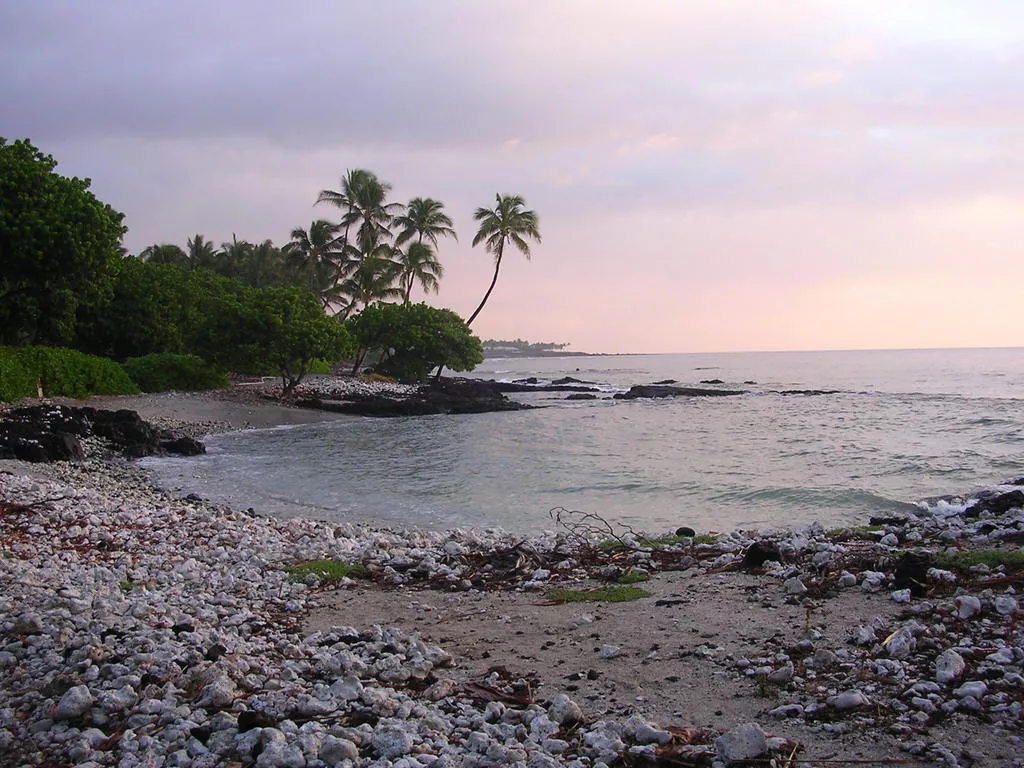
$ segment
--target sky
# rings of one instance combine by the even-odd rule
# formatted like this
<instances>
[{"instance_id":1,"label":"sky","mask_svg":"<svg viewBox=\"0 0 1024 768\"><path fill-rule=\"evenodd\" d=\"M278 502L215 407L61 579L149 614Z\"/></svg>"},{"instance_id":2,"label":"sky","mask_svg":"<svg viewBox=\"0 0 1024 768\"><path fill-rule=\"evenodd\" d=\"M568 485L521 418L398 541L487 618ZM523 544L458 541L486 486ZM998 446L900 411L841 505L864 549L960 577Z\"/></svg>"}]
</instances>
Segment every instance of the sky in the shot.
<instances>
[{"instance_id":1,"label":"sky","mask_svg":"<svg viewBox=\"0 0 1024 768\"><path fill-rule=\"evenodd\" d=\"M91 178L93 193L126 215L126 247L134 253L153 243L183 243L197 232L219 244L233 237L284 244L293 228L340 213L315 201L320 189L337 189L346 170L366 167L391 184L395 202L426 196L443 200L460 239L441 242L442 287L429 301L469 317L493 275L493 257L472 244L476 207L493 207L496 193L521 195L538 217L543 240L527 258L506 252L495 292L473 327L480 337L561 342L578 352L702 352L1024 345L1024 3L1019 0L552 0L516 3L469 0L168 0L0 1L0 136L28 139L58 160L60 173Z\"/></svg>"}]
</instances>

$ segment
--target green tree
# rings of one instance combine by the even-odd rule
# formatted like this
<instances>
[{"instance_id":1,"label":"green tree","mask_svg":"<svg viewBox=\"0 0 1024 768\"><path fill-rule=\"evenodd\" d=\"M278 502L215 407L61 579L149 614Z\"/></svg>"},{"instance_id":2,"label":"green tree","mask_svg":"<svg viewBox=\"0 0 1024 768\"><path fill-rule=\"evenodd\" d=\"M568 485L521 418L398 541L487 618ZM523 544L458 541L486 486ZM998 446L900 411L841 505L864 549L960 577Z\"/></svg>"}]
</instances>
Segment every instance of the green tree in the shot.
<instances>
[{"instance_id":1,"label":"green tree","mask_svg":"<svg viewBox=\"0 0 1024 768\"><path fill-rule=\"evenodd\" d=\"M423 303L413 304L390 304L378 303L366 308L346 323L361 350L360 359L371 353L377 358L375 370L403 381L424 382L433 368L445 366L456 371L470 371L484 359L480 340L472 334L463 319L450 310L431 307Z\"/></svg>"},{"instance_id":2,"label":"green tree","mask_svg":"<svg viewBox=\"0 0 1024 768\"><path fill-rule=\"evenodd\" d=\"M110 297L80 306L74 346L87 353L120 360L157 353L182 353L185 348L184 328L188 298L189 272L184 266L128 258L123 260Z\"/></svg>"},{"instance_id":3,"label":"green tree","mask_svg":"<svg viewBox=\"0 0 1024 768\"><path fill-rule=\"evenodd\" d=\"M497 282L505 245L510 242L529 259L530 249L526 237L541 243L537 214L531 210L524 210L525 202L521 196L497 194L496 199L496 206L492 209L480 207L474 212L474 220L481 223L472 243L474 247L483 241L486 251L494 255L495 267L493 278L481 302L466 322L470 326L486 304Z\"/></svg>"},{"instance_id":4,"label":"green tree","mask_svg":"<svg viewBox=\"0 0 1024 768\"><path fill-rule=\"evenodd\" d=\"M321 359L333 362L352 354L353 345L348 331L343 325L324 314L315 295L304 289L292 287L250 290L238 328L247 342L235 347L236 370L251 372L259 372L271 368L282 378L282 396L289 396L310 370L314 360Z\"/></svg>"},{"instance_id":5,"label":"green tree","mask_svg":"<svg viewBox=\"0 0 1024 768\"><path fill-rule=\"evenodd\" d=\"M120 241L126 229L122 224L123 216L89 192L90 180L62 176L55 172L57 162L24 139L10 143L0 136L0 312L0 344L61 344L73 338L78 303L93 300L110 291L121 255Z\"/></svg>"}]
</instances>

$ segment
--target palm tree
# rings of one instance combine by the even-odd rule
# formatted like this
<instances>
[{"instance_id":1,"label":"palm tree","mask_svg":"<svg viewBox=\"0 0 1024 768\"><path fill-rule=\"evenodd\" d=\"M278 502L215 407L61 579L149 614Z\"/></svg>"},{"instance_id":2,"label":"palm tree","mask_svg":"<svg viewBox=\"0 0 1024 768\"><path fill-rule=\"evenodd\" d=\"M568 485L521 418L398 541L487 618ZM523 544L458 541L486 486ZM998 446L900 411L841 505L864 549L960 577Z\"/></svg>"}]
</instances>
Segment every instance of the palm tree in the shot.
<instances>
[{"instance_id":1,"label":"palm tree","mask_svg":"<svg viewBox=\"0 0 1024 768\"><path fill-rule=\"evenodd\" d=\"M419 283L424 292L438 292L440 279L444 273L444 269L430 245L422 242L415 242L409 244L405 250L395 248L395 261L400 266L399 285L403 294L403 303L409 304L411 292L415 283Z\"/></svg>"},{"instance_id":2,"label":"palm tree","mask_svg":"<svg viewBox=\"0 0 1024 768\"><path fill-rule=\"evenodd\" d=\"M443 212L443 202L430 198L412 198L405 208L405 212L395 217L392 224L400 229L395 241L396 246L401 246L416 236L416 243L422 243L424 239L429 240L436 248L438 244L438 237L447 236L457 239L451 218Z\"/></svg>"},{"instance_id":3,"label":"palm tree","mask_svg":"<svg viewBox=\"0 0 1024 768\"><path fill-rule=\"evenodd\" d=\"M324 219L319 219L312 222L308 230L297 227L290 232L291 240L285 248L290 268L296 273L302 284L317 293L325 307L331 302L324 298L344 276L344 243L338 235L341 226Z\"/></svg>"},{"instance_id":4,"label":"palm tree","mask_svg":"<svg viewBox=\"0 0 1024 768\"><path fill-rule=\"evenodd\" d=\"M356 264L347 278L337 288L350 299L337 315L338 319L343 321L358 307L365 308L375 301L387 299L399 299L403 297L403 289L395 285L401 273L401 266L390 258L393 249L388 245L381 245Z\"/></svg>"},{"instance_id":5,"label":"palm tree","mask_svg":"<svg viewBox=\"0 0 1024 768\"><path fill-rule=\"evenodd\" d=\"M218 254L212 242L207 240L201 234L196 234L186 242L186 249L189 262L192 268L200 268L212 270L216 269L218 258Z\"/></svg>"},{"instance_id":6,"label":"palm tree","mask_svg":"<svg viewBox=\"0 0 1024 768\"><path fill-rule=\"evenodd\" d=\"M541 240L536 212L522 209L526 202L521 196L497 194L495 209L478 208L472 218L481 223L472 243L474 247L481 242L485 243L486 251L494 254L495 262L494 276L480 304L467 321L467 326L471 325L486 304L496 284L506 243L511 243L529 259L530 251L527 236L540 244Z\"/></svg>"},{"instance_id":7,"label":"palm tree","mask_svg":"<svg viewBox=\"0 0 1024 768\"><path fill-rule=\"evenodd\" d=\"M356 246L360 259L368 258L371 252L380 244L391 238L390 225L400 205L386 202L391 185L380 180L373 172L363 169L348 170L342 181L342 191L321 190L316 203L327 202L335 205L344 211L340 224L344 229L344 239L346 246L351 244L349 233L353 226L357 227Z\"/></svg>"},{"instance_id":8,"label":"palm tree","mask_svg":"<svg viewBox=\"0 0 1024 768\"><path fill-rule=\"evenodd\" d=\"M141 260L156 264L188 265L189 261L188 256L183 249L176 245L170 244L154 244L142 250L138 256Z\"/></svg>"}]
</instances>

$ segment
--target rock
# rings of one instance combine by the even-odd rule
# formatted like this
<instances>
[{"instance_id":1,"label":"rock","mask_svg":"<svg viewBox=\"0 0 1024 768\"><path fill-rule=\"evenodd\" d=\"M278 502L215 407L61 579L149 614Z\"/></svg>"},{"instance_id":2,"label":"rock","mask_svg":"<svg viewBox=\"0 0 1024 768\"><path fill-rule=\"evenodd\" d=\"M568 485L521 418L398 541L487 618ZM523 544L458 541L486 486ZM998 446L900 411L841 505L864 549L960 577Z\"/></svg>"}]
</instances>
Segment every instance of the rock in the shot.
<instances>
[{"instance_id":1,"label":"rock","mask_svg":"<svg viewBox=\"0 0 1024 768\"><path fill-rule=\"evenodd\" d=\"M892 659L903 659L909 657L916 648L917 643L912 631L905 627L898 630L885 639L882 645Z\"/></svg>"},{"instance_id":2,"label":"rock","mask_svg":"<svg viewBox=\"0 0 1024 768\"><path fill-rule=\"evenodd\" d=\"M947 649L936 658L935 665L936 670L935 674L935 678L939 683L946 684L950 683L960 678L963 674L966 668L965 662L962 656L954 649Z\"/></svg>"},{"instance_id":3,"label":"rock","mask_svg":"<svg viewBox=\"0 0 1024 768\"><path fill-rule=\"evenodd\" d=\"M1018 611L1018 604L1016 599L1008 595L999 595L994 600L994 607L997 613L1001 616L1008 616L1012 615Z\"/></svg>"},{"instance_id":4,"label":"rock","mask_svg":"<svg viewBox=\"0 0 1024 768\"><path fill-rule=\"evenodd\" d=\"M769 716L780 718L802 717L805 711L803 706L797 703L793 703L780 706L768 711Z\"/></svg>"},{"instance_id":5,"label":"rock","mask_svg":"<svg viewBox=\"0 0 1024 768\"><path fill-rule=\"evenodd\" d=\"M977 518L983 513L989 513L997 516L1002 515L1011 510L1024 507L1024 491L1016 490L1005 493L980 499L964 511L965 518Z\"/></svg>"},{"instance_id":6,"label":"rock","mask_svg":"<svg viewBox=\"0 0 1024 768\"><path fill-rule=\"evenodd\" d=\"M423 386L404 396L391 396L387 394L351 395L351 399L344 401L330 401L317 398L299 398L296 403L300 406L335 412L381 417L441 414L464 414L532 409L534 406L510 400L502 393L498 383L466 378L444 378L439 381Z\"/></svg>"},{"instance_id":7,"label":"rock","mask_svg":"<svg viewBox=\"0 0 1024 768\"><path fill-rule=\"evenodd\" d=\"M397 758L407 754L411 751L413 744L413 738L404 729L396 725L379 725L373 732L371 739L371 745L378 755L387 759Z\"/></svg>"},{"instance_id":8,"label":"rock","mask_svg":"<svg viewBox=\"0 0 1024 768\"><path fill-rule=\"evenodd\" d=\"M768 676L768 680L773 683L779 685L783 685L790 682L793 678L795 669L792 662L787 662L786 664L770 673Z\"/></svg>"},{"instance_id":9,"label":"rock","mask_svg":"<svg viewBox=\"0 0 1024 768\"><path fill-rule=\"evenodd\" d=\"M88 687L84 685L77 685L67 690L57 704L53 712L54 721L72 720L83 716L92 707L94 699Z\"/></svg>"},{"instance_id":10,"label":"rock","mask_svg":"<svg viewBox=\"0 0 1024 768\"><path fill-rule=\"evenodd\" d=\"M581 721L583 716L581 708L564 693L558 693L552 699L548 709L548 717L552 721L560 726L567 726Z\"/></svg>"},{"instance_id":11,"label":"rock","mask_svg":"<svg viewBox=\"0 0 1024 768\"><path fill-rule=\"evenodd\" d=\"M574 393L569 395L564 399L571 401L577 401L594 400L598 399L596 394L589 393Z\"/></svg>"},{"instance_id":12,"label":"rock","mask_svg":"<svg viewBox=\"0 0 1024 768\"><path fill-rule=\"evenodd\" d=\"M745 390L708 389L700 388L671 386L666 385L634 385L625 393L616 393L613 397L617 399L659 398L682 397L711 397L732 396L746 394Z\"/></svg>"},{"instance_id":13,"label":"rock","mask_svg":"<svg viewBox=\"0 0 1024 768\"><path fill-rule=\"evenodd\" d=\"M357 746L350 740L329 735L323 741L318 753L318 758L332 768L345 760L356 761L360 758Z\"/></svg>"},{"instance_id":14,"label":"rock","mask_svg":"<svg viewBox=\"0 0 1024 768\"><path fill-rule=\"evenodd\" d=\"M742 563L742 567L748 570L762 567L764 563L770 561L783 562L783 558L778 545L774 542L767 540L754 541L744 552Z\"/></svg>"},{"instance_id":15,"label":"rock","mask_svg":"<svg viewBox=\"0 0 1024 768\"><path fill-rule=\"evenodd\" d=\"M808 591L807 588L799 578L794 577L784 581L783 588L786 594L796 596L805 594Z\"/></svg>"},{"instance_id":16,"label":"rock","mask_svg":"<svg viewBox=\"0 0 1024 768\"><path fill-rule=\"evenodd\" d=\"M954 691L954 695L958 698L972 697L978 700L987 693L988 687L986 683L982 681L970 681L964 683Z\"/></svg>"},{"instance_id":17,"label":"rock","mask_svg":"<svg viewBox=\"0 0 1024 768\"><path fill-rule=\"evenodd\" d=\"M856 689L852 689L827 698L826 702L828 706L841 711L849 710L870 704L870 701L864 693Z\"/></svg>"},{"instance_id":18,"label":"rock","mask_svg":"<svg viewBox=\"0 0 1024 768\"><path fill-rule=\"evenodd\" d=\"M675 535L679 537L692 537L696 536L696 530L688 526L680 526L675 531Z\"/></svg>"},{"instance_id":19,"label":"rock","mask_svg":"<svg viewBox=\"0 0 1024 768\"><path fill-rule=\"evenodd\" d=\"M977 597L970 595L962 595L956 597L954 601L957 609L957 615L959 619L966 620L971 618L981 612L981 602Z\"/></svg>"},{"instance_id":20,"label":"rock","mask_svg":"<svg viewBox=\"0 0 1024 768\"><path fill-rule=\"evenodd\" d=\"M728 766L760 757L767 752L767 739L765 733L758 724L752 722L737 726L717 738L714 743L717 756Z\"/></svg>"},{"instance_id":21,"label":"rock","mask_svg":"<svg viewBox=\"0 0 1024 768\"><path fill-rule=\"evenodd\" d=\"M610 644L604 644L600 650L600 657L603 659L612 659L621 655L621 650L619 646Z\"/></svg>"},{"instance_id":22,"label":"rock","mask_svg":"<svg viewBox=\"0 0 1024 768\"><path fill-rule=\"evenodd\" d=\"M159 450L163 452L187 456L201 455L206 453L205 445L201 442L193 438L186 436L178 436L174 437L162 439L158 443Z\"/></svg>"},{"instance_id":23,"label":"rock","mask_svg":"<svg viewBox=\"0 0 1024 768\"><path fill-rule=\"evenodd\" d=\"M894 569L893 584L897 590L909 589L913 597L922 597L926 595L929 588L927 574L933 563L933 557L930 553L918 552L906 552L901 556Z\"/></svg>"},{"instance_id":24,"label":"rock","mask_svg":"<svg viewBox=\"0 0 1024 768\"><path fill-rule=\"evenodd\" d=\"M109 440L115 450L129 457L139 457L182 450L189 455L205 452L205 448L198 441L168 432L161 432L130 410L107 411L89 407L76 407L56 405L41 405L15 409L6 413L0 424L0 457L6 454L23 460L35 462L80 461L86 456L81 439L95 435Z\"/></svg>"}]
</instances>

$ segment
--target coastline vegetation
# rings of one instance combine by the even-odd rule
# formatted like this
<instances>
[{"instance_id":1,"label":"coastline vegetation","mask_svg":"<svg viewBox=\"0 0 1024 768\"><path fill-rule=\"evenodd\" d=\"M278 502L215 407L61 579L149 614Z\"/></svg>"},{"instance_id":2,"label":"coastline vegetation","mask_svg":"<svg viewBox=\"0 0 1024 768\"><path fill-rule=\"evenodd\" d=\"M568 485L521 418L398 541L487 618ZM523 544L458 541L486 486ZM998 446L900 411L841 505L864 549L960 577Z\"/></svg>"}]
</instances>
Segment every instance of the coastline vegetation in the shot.
<instances>
[{"instance_id":1,"label":"coastline vegetation","mask_svg":"<svg viewBox=\"0 0 1024 768\"><path fill-rule=\"evenodd\" d=\"M218 246L201 234L193 234L183 244L155 243L132 255L123 249L124 216L92 195L89 179L67 178L56 172L57 162L25 140L10 142L0 136L0 250L5 266L0 278L0 348L59 347L122 363L143 380L126 385L128 390L219 386L226 372L280 376L282 395L288 395L312 370L330 370L347 359L356 371L363 365L397 380L423 382L432 369L471 370L483 360L482 342L468 330L494 290L506 244L530 256L528 240L541 241L537 216L519 195L496 195L494 208L478 208L472 216L479 226L473 240L494 257L495 271L483 299L466 322L454 311L413 302L415 292L437 293L445 273L437 253L444 238L457 239L454 223L440 200L418 196L403 204L389 200L391 185L364 168L346 171L337 190L323 189L313 203L333 206L340 214L338 222L321 217L291 230L288 243L252 242L235 236ZM13 370L3 379L17 383L0 390L0 399L9 400L38 394L41 376ZM87 387L73 389L78 397L101 391ZM81 368L80 363L69 364L65 379ZM47 385L45 395L64 394Z\"/></svg>"}]
</instances>

